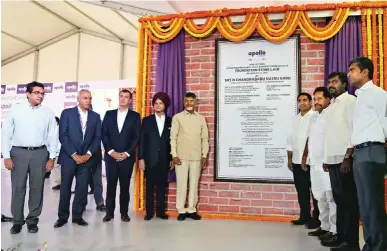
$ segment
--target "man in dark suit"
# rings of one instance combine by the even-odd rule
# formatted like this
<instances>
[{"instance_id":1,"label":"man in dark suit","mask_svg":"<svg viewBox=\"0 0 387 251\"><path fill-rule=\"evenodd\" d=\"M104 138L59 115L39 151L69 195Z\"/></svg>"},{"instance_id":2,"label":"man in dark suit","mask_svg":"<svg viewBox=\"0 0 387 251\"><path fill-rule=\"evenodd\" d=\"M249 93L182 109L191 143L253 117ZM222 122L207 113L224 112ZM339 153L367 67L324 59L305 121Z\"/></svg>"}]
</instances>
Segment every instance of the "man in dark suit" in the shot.
<instances>
[{"instance_id":1,"label":"man in dark suit","mask_svg":"<svg viewBox=\"0 0 387 251\"><path fill-rule=\"evenodd\" d=\"M156 186L157 206L156 217L167 220L169 218L165 213L165 197L168 172L169 167L172 166L171 162L172 158L171 154L170 137L170 131L172 119L165 114L165 109L169 106L170 102L168 94L160 92L155 94L152 100L152 104L154 108L155 114L148 116L143 119L140 137L139 148L139 168L145 171L146 183L146 214L144 220L148 221L152 219L154 214L154 186Z\"/></svg>"},{"instance_id":2,"label":"man in dark suit","mask_svg":"<svg viewBox=\"0 0 387 251\"><path fill-rule=\"evenodd\" d=\"M106 202L107 212L102 222L108 222L114 218L117 185L118 179L120 183L120 206L121 220L125 222L130 222L130 217L128 216L129 202L129 193L130 181L136 157L136 148L139 139L141 126L140 115L128 108L132 98L132 94L127 90L122 90L119 94L119 109L107 111L102 124L102 140L105 151L105 157L107 185L107 189Z\"/></svg>"},{"instance_id":3,"label":"man in dark suit","mask_svg":"<svg viewBox=\"0 0 387 251\"><path fill-rule=\"evenodd\" d=\"M87 90L80 90L78 97L79 106L67 109L62 112L59 128L59 137L61 144L61 148L58 161L61 165L61 179L60 198L58 214L58 219L54 226L56 228L61 227L67 223L69 216L69 211L72 181L75 175L76 181L75 196L73 201L72 210L72 222L82 226L86 226L89 224L81 218L87 201L88 175L91 167L97 165L97 151L101 151L101 122L100 115L90 110L91 102L91 93Z\"/></svg>"}]
</instances>

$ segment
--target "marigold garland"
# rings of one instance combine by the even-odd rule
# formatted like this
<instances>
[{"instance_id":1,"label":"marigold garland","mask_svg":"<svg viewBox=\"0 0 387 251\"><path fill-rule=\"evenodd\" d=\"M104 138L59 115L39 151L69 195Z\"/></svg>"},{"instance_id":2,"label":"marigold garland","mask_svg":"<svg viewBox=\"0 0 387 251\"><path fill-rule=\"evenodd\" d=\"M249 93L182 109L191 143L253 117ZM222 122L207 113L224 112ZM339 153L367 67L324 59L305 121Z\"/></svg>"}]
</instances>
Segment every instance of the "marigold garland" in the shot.
<instances>
[{"instance_id":1,"label":"marigold garland","mask_svg":"<svg viewBox=\"0 0 387 251\"><path fill-rule=\"evenodd\" d=\"M384 38L383 41L383 47L384 47L383 51L386 55L387 53L387 17L387 8L385 8L383 12L383 34ZM383 65L384 67L384 71L383 69L384 75L384 79L386 82L383 87L384 87L385 90L387 90L387 57L383 57L384 61Z\"/></svg>"},{"instance_id":2,"label":"marigold garland","mask_svg":"<svg viewBox=\"0 0 387 251\"><path fill-rule=\"evenodd\" d=\"M291 21L293 21L295 17L299 12L292 11L283 21L283 26L278 28L279 29L275 29L270 26L270 20L266 19L266 16L264 15L260 15L260 19L262 27L268 34L274 37L279 37L283 35L286 31L293 28L292 24L293 25L295 25L297 24Z\"/></svg>"},{"instance_id":3,"label":"marigold garland","mask_svg":"<svg viewBox=\"0 0 387 251\"><path fill-rule=\"evenodd\" d=\"M367 55L367 41L366 24L366 11L367 10L363 9L361 11L361 23L362 41L362 53L365 58Z\"/></svg>"},{"instance_id":4,"label":"marigold garland","mask_svg":"<svg viewBox=\"0 0 387 251\"><path fill-rule=\"evenodd\" d=\"M268 13L264 13L264 18L270 28L276 30L274 29L278 29L281 28L284 24L289 18L289 14L290 15L295 12L293 11L286 11L285 14L284 18L282 19L281 23L277 24L273 24L269 18L269 17Z\"/></svg>"},{"instance_id":5,"label":"marigold garland","mask_svg":"<svg viewBox=\"0 0 387 251\"><path fill-rule=\"evenodd\" d=\"M384 54L383 49L383 22L382 24L383 19L382 18L383 14L383 10L379 8L378 13L378 35L379 41L378 39L379 47L379 69L380 73L379 80L379 85L383 90L384 86L384 76L383 72L384 68L383 64L384 58L383 59ZM386 25L385 23L384 26Z\"/></svg>"},{"instance_id":6,"label":"marigold garland","mask_svg":"<svg viewBox=\"0 0 387 251\"><path fill-rule=\"evenodd\" d=\"M371 25L371 9L367 9L367 54L368 52L367 57L372 60L372 42Z\"/></svg>"},{"instance_id":7,"label":"marigold garland","mask_svg":"<svg viewBox=\"0 0 387 251\"><path fill-rule=\"evenodd\" d=\"M375 66L376 66L374 72L373 78L373 82L376 86L377 84L377 78L378 74L377 67L377 29L377 23L376 10L374 7L372 10L372 60Z\"/></svg>"}]
</instances>

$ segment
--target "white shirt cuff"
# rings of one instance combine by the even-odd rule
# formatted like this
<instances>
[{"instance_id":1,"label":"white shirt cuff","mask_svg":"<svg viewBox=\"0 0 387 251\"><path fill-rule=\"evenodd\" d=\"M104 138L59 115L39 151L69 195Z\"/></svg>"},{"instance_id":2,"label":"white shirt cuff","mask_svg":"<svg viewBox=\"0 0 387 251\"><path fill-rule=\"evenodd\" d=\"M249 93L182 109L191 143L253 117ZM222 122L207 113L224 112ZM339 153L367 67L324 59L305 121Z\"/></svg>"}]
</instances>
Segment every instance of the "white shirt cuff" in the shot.
<instances>
[{"instance_id":1,"label":"white shirt cuff","mask_svg":"<svg viewBox=\"0 0 387 251\"><path fill-rule=\"evenodd\" d=\"M70 156L75 156L73 155L78 154L76 152L74 153Z\"/></svg>"},{"instance_id":2,"label":"white shirt cuff","mask_svg":"<svg viewBox=\"0 0 387 251\"><path fill-rule=\"evenodd\" d=\"M129 159L130 155L130 153L129 155L126 151L125 153L128 157Z\"/></svg>"},{"instance_id":3,"label":"white shirt cuff","mask_svg":"<svg viewBox=\"0 0 387 251\"><path fill-rule=\"evenodd\" d=\"M116 150L113 149L109 151L108 154L111 155L111 153L112 153Z\"/></svg>"},{"instance_id":4,"label":"white shirt cuff","mask_svg":"<svg viewBox=\"0 0 387 251\"><path fill-rule=\"evenodd\" d=\"M89 151L86 153L92 156L91 152Z\"/></svg>"}]
</instances>

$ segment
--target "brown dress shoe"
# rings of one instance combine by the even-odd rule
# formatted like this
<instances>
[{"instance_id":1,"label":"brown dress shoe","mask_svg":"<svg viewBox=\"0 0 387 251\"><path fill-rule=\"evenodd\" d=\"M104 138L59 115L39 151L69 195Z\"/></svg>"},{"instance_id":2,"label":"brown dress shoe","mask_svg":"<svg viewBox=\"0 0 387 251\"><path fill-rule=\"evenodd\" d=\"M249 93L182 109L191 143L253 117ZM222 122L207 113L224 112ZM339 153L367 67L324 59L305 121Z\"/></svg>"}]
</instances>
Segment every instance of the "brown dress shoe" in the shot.
<instances>
[{"instance_id":1,"label":"brown dress shoe","mask_svg":"<svg viewBox=\"0 0 387 251\"><path fill-rule=\"evenodd\" d=\"M121 213L121 220L125 222L129 222L130 220L130 218L127 213Z\"/></svg>"}]
</instances>

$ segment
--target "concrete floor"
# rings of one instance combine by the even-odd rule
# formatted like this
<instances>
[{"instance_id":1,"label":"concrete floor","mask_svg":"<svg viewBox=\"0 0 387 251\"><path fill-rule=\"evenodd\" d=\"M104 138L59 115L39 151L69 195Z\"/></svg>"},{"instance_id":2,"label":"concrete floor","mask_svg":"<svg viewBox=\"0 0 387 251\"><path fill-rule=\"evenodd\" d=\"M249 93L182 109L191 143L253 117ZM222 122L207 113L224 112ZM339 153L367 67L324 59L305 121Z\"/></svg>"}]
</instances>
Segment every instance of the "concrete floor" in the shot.
<instances>
[{"instance_id":1,"label":"concrete floor","mask_svg":"<svg viewBox=\"0 0 387 251\"><path fill-rule=\"evenodd\" d=\"M89 203L83 218L89 222L89 226L85 227L76 226L70 223L59 229L54 229L53 225L57 219L59 192L50 189L55 183L55 174L46 180L43 212L40 218L38 234L29 234L25 225L20 234L11 235L9 231L13 223L1 223L1 247L5 250L22 242L19 251L35 251L42 247L43 242L48 242L47 251L179 251L204 251L211 250L234 251L239 250L248 251L252 250L295 251L322 251L330 249L321 246L316 238L307 236L308 231L303 227L294 227L286 223L261 222L228 220L208 220L196 221L188 220L179 223L174 217L167 221L154 219L146 223L141 216L136 216L132 211L130 215L133 220L129 223L124 223L117 217L110 223L102 223L104 213L96 211L93 197L89 194ZM2 181L2 213L10 215L10 176L8 171L1 170ZM25 215L28 211L26 202ZM119 210L115 214L119 217Z\"/></svg>"}]
</instances>

